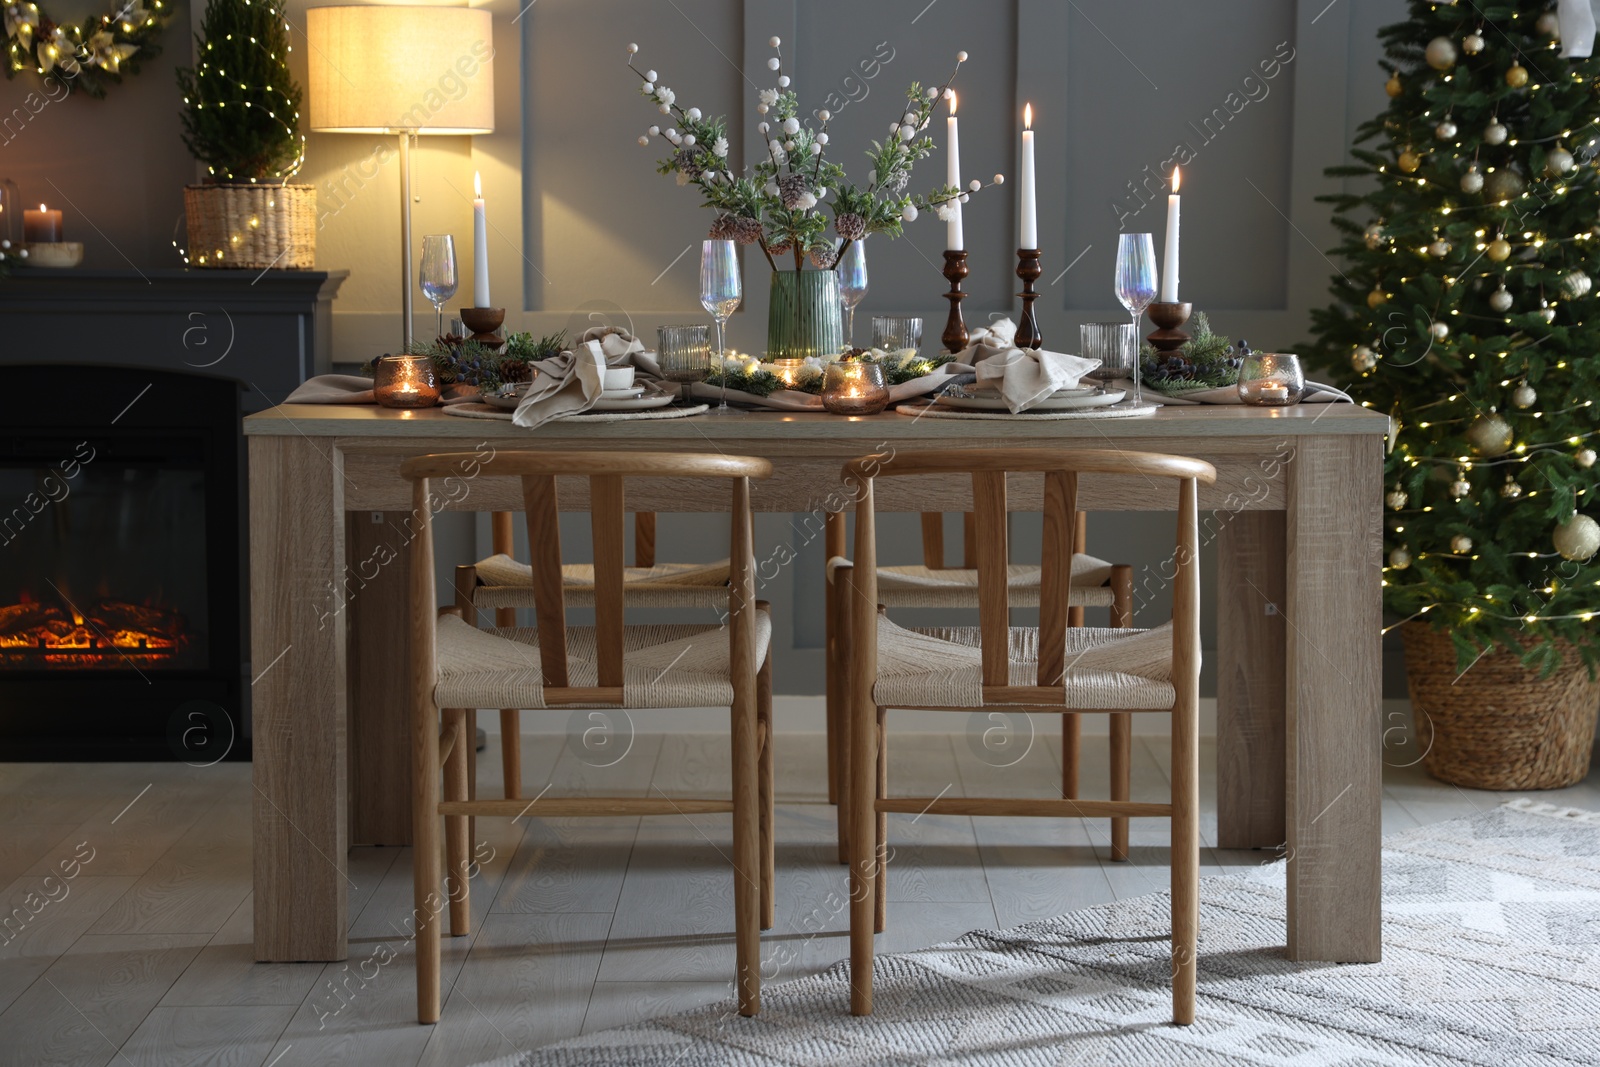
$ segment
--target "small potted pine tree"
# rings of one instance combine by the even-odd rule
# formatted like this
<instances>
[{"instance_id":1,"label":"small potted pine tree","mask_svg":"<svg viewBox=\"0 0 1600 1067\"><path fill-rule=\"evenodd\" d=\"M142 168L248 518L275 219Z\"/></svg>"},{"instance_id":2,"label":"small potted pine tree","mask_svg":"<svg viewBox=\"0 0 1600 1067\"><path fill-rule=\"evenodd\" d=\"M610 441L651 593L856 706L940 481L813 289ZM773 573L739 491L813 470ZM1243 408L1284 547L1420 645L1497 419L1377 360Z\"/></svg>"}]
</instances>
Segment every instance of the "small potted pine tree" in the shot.
<instances>
[{"instance_id":1,"label":"small potted pine tree","mask_svg":"<svg viewBox=\"0 0 1600 1067\"><path fill-rule=\"evenodd\" d=\"M194 157L208 168L205 182L184 189L190 263L201 267L310 269L314 266L316 213L314 185L288 183L303 165L305 139L299 128L300 89L291 76L288 63L289 31L281 0L210 0L196 44L196 64L176 71L184 102L184 140Z\"/></svg>"}]
</instances>

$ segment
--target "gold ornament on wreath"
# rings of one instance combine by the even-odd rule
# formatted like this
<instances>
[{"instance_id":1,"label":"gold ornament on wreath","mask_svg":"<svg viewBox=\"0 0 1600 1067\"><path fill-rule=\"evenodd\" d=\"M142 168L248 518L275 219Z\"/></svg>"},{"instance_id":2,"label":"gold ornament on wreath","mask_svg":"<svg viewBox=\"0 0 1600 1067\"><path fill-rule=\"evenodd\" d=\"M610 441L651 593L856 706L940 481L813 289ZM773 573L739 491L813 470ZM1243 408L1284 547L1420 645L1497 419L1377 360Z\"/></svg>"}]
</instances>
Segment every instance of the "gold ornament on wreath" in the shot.
<instances>
[{"instance_id":1,"label":"gold ornament on wreath","mask_svg":"<svg viewBox=\"0 0 1600 1067\"><path fill-rule=\"evenodd\" d=\"M121 82L123 73L138 73L140 59L152 57L161 51L156 42L170 14L164 0L122 0L111 13L92 18L82 25L55 21L36 2L0 2L7 36L6 78L31 67L41 78L53 77L71 90L80 90L97 99L104 96L110 84Z\"/></svg>"}]
</instances>

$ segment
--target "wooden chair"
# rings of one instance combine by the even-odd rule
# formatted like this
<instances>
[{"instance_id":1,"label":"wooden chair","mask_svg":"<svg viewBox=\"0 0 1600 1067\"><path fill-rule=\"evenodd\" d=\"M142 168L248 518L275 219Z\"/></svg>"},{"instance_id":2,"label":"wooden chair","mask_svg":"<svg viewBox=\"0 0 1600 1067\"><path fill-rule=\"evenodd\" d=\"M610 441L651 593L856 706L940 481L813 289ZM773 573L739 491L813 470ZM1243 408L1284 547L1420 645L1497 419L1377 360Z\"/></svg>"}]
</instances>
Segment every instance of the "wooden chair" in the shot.
<instances>
[{"instance_id":1,"label":"wooden chair","mask_svg":"<svg viewBox=\"0 0 1600 1067\"><path fill-rule=\"evenodd\" d=\"M1001 449L936 451L863 457L844 466L846 483L858 485L855 561L845 584L851 615L849 687L850 773L851 1012L872 1012L873 935L886 918L886 813L1079 817L1169 817L1171 823L1173 1021L1188 1025L1194 1018L1198 908L1198 755L1199 601L1197 484L1216 480L1211 464L1183 457L1118 451ZM1171 803L1100 800L969 797L890 797L887 792L885 710L892 707L950 711L1161 711L1172 715ZM1173 621L1153 631L1068 627L1069 536L1081 473L1138 479L1172 478L1178 481ZM893 623L879 607L874 500L875 478L917 474L971 477L977 538L979 625L976 629L905 629ZM1040 627L1009 626L1006 473L1044 475Z\"/></svg>"},{"instance_id":2,"label":"wooden chair","mask_svg":"<svg viewBox=\"0 0 1600 1067\"><path fill-rule=\"evenodd\" d=\"M464 935L469 929L469 817L539 814L549 817L732 813L736 958L739 1011L750 1016L760 1011L759 929L772 910L771 765L770 676L771 619L756 601L749 479L770 477L772 465L764 459L696 454L504 452L486 461L470 452L408 458L400 470L413 483L414 551L410 575L412 642L414 885L419 1022L436 1022L440 1011L439 913L448 902L451 935ZM466 708L667 708L729 705L732 730L732 793L721 797L559 797L468 799ZM731 588L723 626L625 626L623 579L624 483L626 477L726 480L731 483ZM529 581L538 627L478 630L454 604L436 612L429 479L453 476L520 478L532 554ZM595 626L567 626L556 476L587 476L592 520ZM446 866L441 868L439 821L443 816Z\"/></svg>"},{"instance_id":3,"label":"wooden chair","mask_svg":"<svg viewBox=\"0 0 1600 1067\"><path fill-rule=\"evenodd\" d=\"M877 567L879 603L887 608L978 608L977 538L974 512L963 513L962 561L952 567L947 563L942 513L921 513L922 565ZM849 730L843 727L850 617L848 598L838 594L840 569L851 566L846 556L844 513L829 514L827 532L826 638L825 642L827 747L830 803L837 803L839 863L848 863L848 802L841 800L848 761ZM1068 626L1082 627L1085 607L1109 607L1112 628L1132 627L1132 568L1091 557L1086 552L1087 516L1079 510L1071 527L1071 574L1067 594ZM1114 800L1128 797L1131 762L1131 714L1110 715L1111 787ZM1080 720L1076 712L1062 715L1062 796L1078 797L1081 754ZM1014 564L1008 568L1009 603L1014 607L1032 608L1040 606L1040 567ZM1111 858L1125 862L1128 851L1128 819L1111 819Z\"/></svg>"}]
</instances>

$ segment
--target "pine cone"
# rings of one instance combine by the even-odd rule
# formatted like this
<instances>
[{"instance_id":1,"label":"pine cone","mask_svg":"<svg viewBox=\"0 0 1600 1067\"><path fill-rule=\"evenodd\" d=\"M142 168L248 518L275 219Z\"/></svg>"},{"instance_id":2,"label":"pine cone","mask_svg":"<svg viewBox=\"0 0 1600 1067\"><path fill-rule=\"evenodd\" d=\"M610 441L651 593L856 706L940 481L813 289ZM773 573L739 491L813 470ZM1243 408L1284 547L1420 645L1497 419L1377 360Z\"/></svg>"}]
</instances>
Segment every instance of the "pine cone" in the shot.
<instances>
[{"instance_id":1,"label":"pine cone","mask_svg":"<svg viewBox=\"0 0 1600 1067\"><path fill-rule=\"evenodd\" d=\"M717 216L710 227L708 238L712 240L737 240L739 233L739 220L734 216L724 213Z\"/></svg>"},{"instance_id":2,"label":"pine cone","mask_svg":"<svg viewBox=\"0 0 1600 1067\"><path fill-rule=\"evenodd\" d=\"M734 239L744 245L759 243L763 235L763 230L759 220L744 216L739 216L734 219L735 231Z\"/></svg>"},{"instance_id":3,"label":"pine cone","mask_svg":"<svg viewBox=\"0 0 1600 1067\"><path fill-rule=\"evenodd\" d=\"M816 244L811 247L809 254L810 259L814 266L823 270L831 269L837 257L835 250L829 244Z\"/></svg>"},{"instance_id":4,"label":"pine cone","mask_svg":"<svg viewBox=\"0 0 1600 1067\"><path fill-rule=\"evenodd\" d=\"M688 175L692 179L698 179L707 168L705 164L704 157L698 146L689 146L677 150L672 157L673 167L681 173Z\"/></svg>"},{"instance_id":5,"label":"pine cone","mask_svg":"<svg viewBox=\"0 0 1600 1067\"><path fill-rule=\"evenodd\" d=\"M861 240L866 234L866 220L858 214L852 213L845 213L837 216L835 220L835 229L841 237L847 240Z\"/></svg>"},{"instance_id":6,"label":"pine cone","mask_svg":"<svg viewBox=\"0 0 1600 1067\"><path fill-rule=\"evenodd\" d=\"M792 245L787 242L768 245L768 252L775 258L786 256L792 251Z\"/></svg>"},{"instance_id":7,"label":"pine cone","mask_svg":"<svg viewBox=\"0 0 1600 1067\"><path fill-rule=\"evenodd\" d=\"M789 174L778 178L777 183L781 200L785 208L793 210L799 207L801 196L809 191L809 179L803 174Z\"/></svg>"}]
</instances>

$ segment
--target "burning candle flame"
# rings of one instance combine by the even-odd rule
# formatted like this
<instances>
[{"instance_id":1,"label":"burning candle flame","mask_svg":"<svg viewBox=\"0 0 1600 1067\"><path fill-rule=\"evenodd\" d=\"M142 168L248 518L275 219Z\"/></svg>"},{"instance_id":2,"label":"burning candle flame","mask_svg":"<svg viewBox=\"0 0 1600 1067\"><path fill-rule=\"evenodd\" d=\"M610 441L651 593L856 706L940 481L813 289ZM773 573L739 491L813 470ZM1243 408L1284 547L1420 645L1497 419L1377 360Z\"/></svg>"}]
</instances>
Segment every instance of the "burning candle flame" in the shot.
<instances>
[{"instance_id":1,"label":"burning candle flame","mask_svg":"<svg viewBox=\"0 0 1600 1067\"><path fill-rule=\"evenodd\" d=\"M1024 116L1025 122L1025 129L1031 129L1031 103L1026 103L1025 108Z\"/></svg>"},{"instance_id":2,"label":"burning candle flame","mask_svg":"<svg viewBox=\"0 0 1600 1067\"><path fill-rule=\"evenodd\" d=\"M482 199L481 174L475 170L474 179L474 194L475 198Z\"/></svg>"},{"instance_id":3,"label":"burning candle flame","mask_svg":"<svg viewBox=\"0 0 1600 1067\"><path fill-rule=\"evenodd\" d=\"M949 111L951 115L956 114L957 108L957 93L953 90L948 91Z\"/></svg>"},{"instance_id":4,"label":"burning candle flame","mask_svg":"<svg viewBox=\"0 0 1600 1067\"><path fill-rule=\"evenodd\" d=\"M1181 168L1175 166L1172 177L1172 192L1176 194L1179 192L1181 180Z\"/></svg>"}]
</instances>

